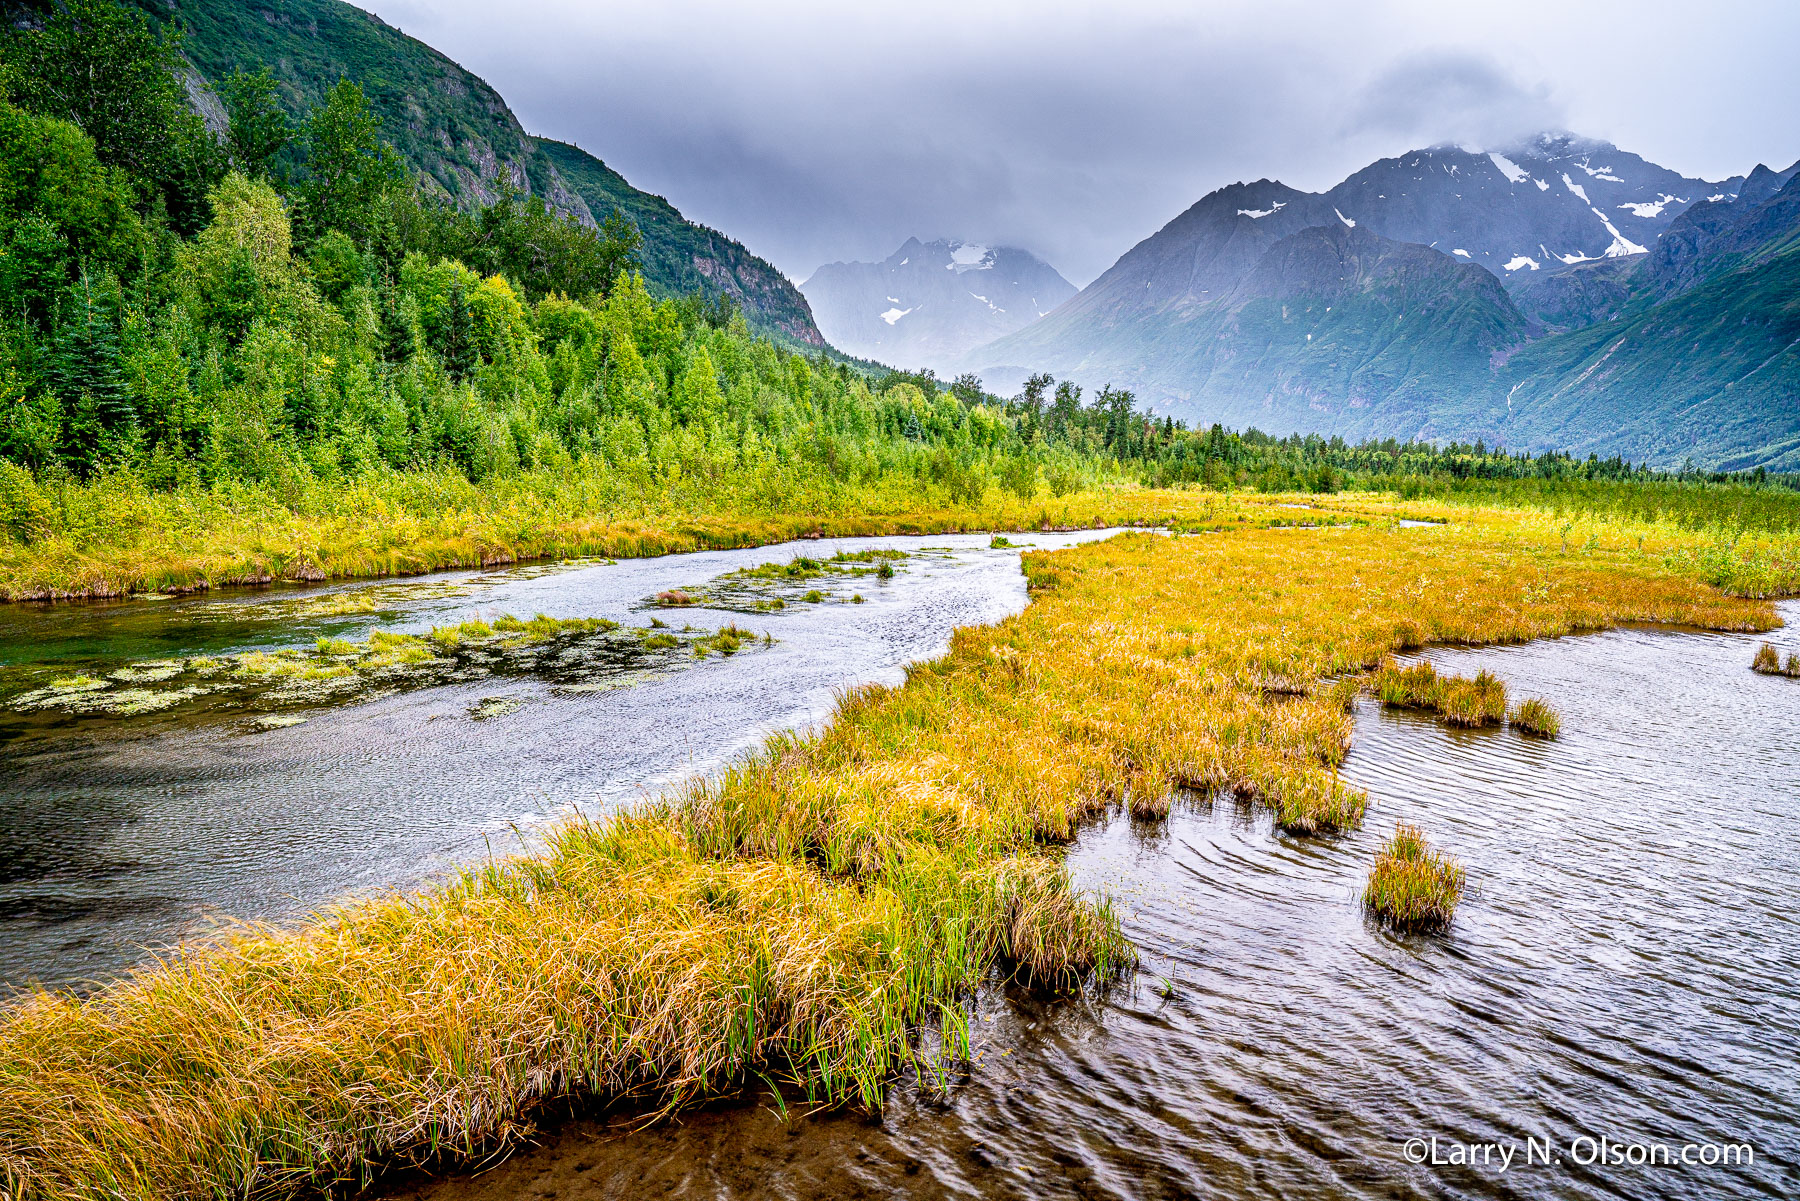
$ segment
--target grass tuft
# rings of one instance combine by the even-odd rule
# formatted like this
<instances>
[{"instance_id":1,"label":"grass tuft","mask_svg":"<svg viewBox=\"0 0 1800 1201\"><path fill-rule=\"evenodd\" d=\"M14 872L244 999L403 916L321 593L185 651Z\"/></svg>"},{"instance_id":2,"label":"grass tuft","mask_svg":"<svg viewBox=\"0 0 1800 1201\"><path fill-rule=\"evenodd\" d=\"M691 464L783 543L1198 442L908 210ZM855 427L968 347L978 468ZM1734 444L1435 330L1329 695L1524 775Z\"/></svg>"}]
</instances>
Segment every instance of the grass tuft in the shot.
<instances>
[{"instance_id":1,"label":"grass tuft","mask_svg":"<svg viewBox=\"0 0 1800 1201\"><path fill-rule=\"evenodd\" d=\"M1464 727L1496 726L1505 720L1507 709L1506 691L1503 682L1484 669L1471 679L1440 673L1429 661L1402 667L1384 660L1371 686L1383 705L1418 709L1437 713L1446 724Z\"/></svg>"},{"instance_id":2,"label":"grass tuft","mask_svg":"<svg viewBox=\"0 0 1800 1201\"><path fill-rule=\"evenodd\" d=\"M1776 647L1770 643L1764 643L1759 649L1751 665L1753 671L1767 675L1778 675L1800 679L1800 653L1789 653L1784 664Z\"/></svg>"},{"instance_id":3,"label":"grass tuft","mask_svg":"<svg viewBox=\"0 0 1800 1201\"><path fill-rule=\"evenodd\" d=\"M1397 823L1393 836L1385 841L1377 855L1364 894L1365 905L1380 919L1402 929L1442 928L1450 923L1465 888L1465 870L1456 860L1430 848L1420 828Z\"/></svg>"},{"instance_id":4,"label":"grass tuft","mask_svg":"<svg viewBox=\"0 0 1800 1201\"><path fill-rule=\"evenodd\" d=\"M1527 698L1510 715L1510 723L1515 730L1528 736L1555 740L1560 734L1560 718L1548 703L1538 698Z\"/></svg>"}]
</instances>

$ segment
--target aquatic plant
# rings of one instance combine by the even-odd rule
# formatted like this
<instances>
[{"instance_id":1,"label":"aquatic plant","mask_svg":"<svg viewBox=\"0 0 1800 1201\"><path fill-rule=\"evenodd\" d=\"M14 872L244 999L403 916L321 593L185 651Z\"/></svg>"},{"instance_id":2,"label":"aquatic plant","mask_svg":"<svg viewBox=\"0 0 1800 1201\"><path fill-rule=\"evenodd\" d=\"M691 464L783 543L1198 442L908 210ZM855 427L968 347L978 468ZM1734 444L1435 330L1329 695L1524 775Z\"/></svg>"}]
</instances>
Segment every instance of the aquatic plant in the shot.
<instances>
[{"instance_id":1,"label":"aquatic plant","mask_svg":"<svg viewBox=\"0 0 1800 1201\"><path fill-rule=\"evenodd\" d=\"M1781 656L1774 644L1766 642L1761 645L1752 662L1751 669L1760 674L1780 674L1782 669Z\"/></svg>"},{"instance_id":2,"label":"aquatic plant","mask_svg":"<svg viewBox=\"0 0 1800 1201\"><path fill-rule=\"evenodd\" d=\"M1528 736L1555 740L1560 734L1560 720L1554 709L1546 702L1538 698L1527 698L1511 714L1509 720L1514 729Z\"/></svg>"},{"instance_id":3,"label":"aquatic plant","mask_svg":"<svg viewBox=\"0 0 1800 1201\"><path fill-rule=\"evenodd\" d=\"M813 589L804 594L801 599L805 602L814 604L821 603L825 600L825 596L823 592L817 589Z\"/></svg>"},{"instance_id":4,"label":"aquatic plant","mask_svg":"<svg viewBox=\"0 0 1800 1201\"><path fill-rule=\"evenodd\" d=\"M1009 549L1013 548L1017 545L1012 542L1006 537L1000 534L995 534L990 538L989 549Z\"/></svg>"},{"instance_id":5,"label":"aquatic plant","mask_svg":"<svg viewBox=\"0 0 1800 1201\"><path fill-rule=\"evenodd\" d=\"M662 591L657 593L654 599L657 604L664 607L682 607L693 606L696 602L692 595L682 590L676 589Z\"/></svg>"},{"instance_id":6,"label":"aquatic plant","mask_svg":"<svg viewBox=\"0 0 1800 1201\"><path fill-rule=\"evenodd\" d=\"M131 717L203 699L208 707L235 710L341 704L488 674L544 674L566 687L593 684L595 676L616 676L621 668L604 637L620 627L607 618L554 618L540 613L528 620L506 615L437 627L420 636L377 629L363 642L321 637L312 646L135 663L102 676L67 677L8 698L3 707L19 712L54 710L72 714ZM697 658L716 650L732 654L751 634L731 625L715 633L700 632L688 641L705 645ZM669 635L638 642L633 649L652 654L680 645L684 639ZM555 643L563 652L539 662L532 649ZM116 683L166 686L117 688Z\"/></svg>"},{"instance_id":7,"label":"aquatic plant","mask_svg":"<svg viewBox=\"0 0 1800 1201\"><path fill-rule=\"evenodd\" d=\"M1420 828L1401 823L1379 849L1364 892L1364 903L1376 917L1402 929L1438 928L1450 924L1466 884L1465 870L1456 860L1430 847Z\"/></svg>"},{"instance_id":8,"label":"aquatic plant","mask_svg":"<svg viewBox=\"0 0 1800 1201\"><path fill-rule=\"evenodd\" d=\"M759 1073L778 1073L815 1102L877 1106L896 1072L966 1055L965 1002L994 972L1071 989L1125 970L1133 957L1109 905L1076 892L1052 848L1132 797L1234 791L1299 831L1349 828L1362 818L1362 796L1337 781L1353 726L1329 681L1378 667L1408 619L1453 644L1514 641L1639 620L1758 631L1776 624L1770 605L1732 599L1649 558L1600 550L1560 566L1552 594L1521 602L1517 583L1556 551L1528 528L1466 517L1426 539L1376 526L1299 532L1254 529L1180 540L1141 534L1023 558L1034 601L998 625L957 631L945 657L910 668L903 684L855 689L818 733L780 736L722 773L600 818L548 828L542 853L481 864L413 895L354 899L292 928L247 927L175 952L87 995L42 991L16 999L0 1023L0 1186L15 1199L288 1196L325 1180L360 1181L378 1164L484 1156L523 1137L549 1099L575 1093L665 1113L734 1090ZM1272 674L1309 685L1304 696L1272 697L1262 689Z\"/></svg>"},{"instance_id":9,"label":"aquatic plant","mask_svg":"<svg viewBox=\"0 0 1800 1201\"><path fill-rule=\"evenodd\" d=\"M1402 667L1384 659L1372 682L1372 690L1383 705L1419 709L1437 713L1446 724L1467 727L1498 725L1506 719L1507 706L1505 684L1483 668L1473 679L1440 673L1431 662L1425 661Z\"/></svg>"},{"instance_id":10,"label":"aquatic plant","mask_svg":"<svg viewBox=\"0 0 1800 1201\"><path fill-rule=\"evenodd\" d=\"M1133 791L1127 807L1132 818L1142 821L1159 821L1167 817L1172 805L1172 792L1168 787L1159 788L1153 786Z\"/></svg>"}]
</instances>

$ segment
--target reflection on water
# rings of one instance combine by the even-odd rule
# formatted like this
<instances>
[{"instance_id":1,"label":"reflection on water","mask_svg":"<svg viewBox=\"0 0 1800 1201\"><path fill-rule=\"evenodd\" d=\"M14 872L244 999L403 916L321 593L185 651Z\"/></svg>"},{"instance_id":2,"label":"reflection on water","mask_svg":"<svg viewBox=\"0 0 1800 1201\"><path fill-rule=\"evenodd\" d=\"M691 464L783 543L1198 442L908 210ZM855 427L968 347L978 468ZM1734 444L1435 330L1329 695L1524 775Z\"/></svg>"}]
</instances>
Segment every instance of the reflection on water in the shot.
<instances>
[{"instance_id":1,"label":"reflection on water","mask_svg":"<svg viewBox=\"0 0 1800 1201\"><path fill-rule=\"evenodd\" d=\"M1372 794L1366 830L1338 841L1294 840L1230 803L1192 807L1153 831L1122 821L1085 834L1069 859L1083 884L1118 894L1145 964L1136 984L1095 1003L992 994L979 1001L976 1068L941 1103L901 1087L879 1121L841 1113L784 1123L768 1107L729 1105L637 1133L594 1117L568 1122L511 1161L481 1176L401 1180L390 1192L438 1199L663 1196L680 1198L1765 1197L1800 1194L1800 1015L1793 984L1800 948L1795 891L1800 875L1800 684L1748 672L1758 638L1624 630L1537 644L1430 656L1457 673L1494 670L1517 696L1543 695L1563 714L1563 739L1543 744L1500 731L1462 732L1364 704L1346 774ZM1397 820L1415 822L1467 864L1474 887L1447 936L1398 936L1367 921L1356 896L1377 844ZM1626 1143L1751 1142L1750 1167L1579 1166L1569 1146L1581 1136ZM1446 1159L1452 1143L1552 1141L1564 1163L1475 1167L1410 1165L1405 1140L1436 1137ZM1778 640L1794 644L1800 604L1788 603Z\"/></svg>"},{"instance_id":2,"label":"reflection on water","mask_svg":"<svg viewBox=\"0 0 1800 1201\"><path fill-rule=\"evenodd\" d=\"M205 928L212 916L288 917L356 889L403 886L447 866L513 850L530 827L581 806L593 809L717 765L777 728L810 724L827 714L838 689L877 680L897 682L905 663L940 653L955 626L999 620L1026 602L1016 551L989 550L986 536L833 540L609 563L446 574L421 580L177 599L49 606L0 606L0 669L34 676L153 659L308 645L321 636L361 641L373 627L412 633L497 613L603 618L643 626L645 598L767 562L879 547L955 549L896 562L893 577L811 578L826 599L751 616L699 606L662 613L672 624L714 629L734 622L777 643L620 689L588 692L556 678L489 678L397 695L350 708L313 710L306 724L247 735L243 725L178 710L129 719L56 713L0 714L0 983L84 981L113 971L153 945ZM1032 546L1066 546L1110 531L1029 536Z\"/></svg>"}]
</instances>

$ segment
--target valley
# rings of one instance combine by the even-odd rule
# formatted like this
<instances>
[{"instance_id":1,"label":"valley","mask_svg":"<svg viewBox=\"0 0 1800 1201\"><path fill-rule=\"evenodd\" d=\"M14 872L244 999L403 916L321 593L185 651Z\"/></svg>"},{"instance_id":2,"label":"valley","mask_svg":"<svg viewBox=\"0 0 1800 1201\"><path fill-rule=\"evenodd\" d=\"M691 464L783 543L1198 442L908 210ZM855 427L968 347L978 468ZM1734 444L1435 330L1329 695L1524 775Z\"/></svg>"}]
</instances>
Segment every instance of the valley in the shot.
<instances>
[{"instance_id":1,"label":"valley","mask_svg":"<svg viewBox=\"0 0 1800 1201\"><path fill-rule=\"evenodd\" d=\"M1800 710L1800 166L1689 173L1561 128L1616 88L1644 104L1668 33L1638 16L1574 47L1591 106L1530 86L1454 25L1513 12L383 5L377 14L338 0L17 0L0 32L0 1201L513 1201L516 1198L1749 1198L1792 1192L1792 852ZM1679 88L1641 119L1684 126L1752 110L1778 144L1787 118L1718 87L1720 44L1735 81L1782 39L1740 21L1692 33ZM1497 1166L1484 1155L1526 1138L1567 1158ZM1642 1149L1639 1160L1583 1158L1583 1140ZM1657 1148L1705 1147L1729 1160L1658 1162Z\"/></svg>"}]
</instances>

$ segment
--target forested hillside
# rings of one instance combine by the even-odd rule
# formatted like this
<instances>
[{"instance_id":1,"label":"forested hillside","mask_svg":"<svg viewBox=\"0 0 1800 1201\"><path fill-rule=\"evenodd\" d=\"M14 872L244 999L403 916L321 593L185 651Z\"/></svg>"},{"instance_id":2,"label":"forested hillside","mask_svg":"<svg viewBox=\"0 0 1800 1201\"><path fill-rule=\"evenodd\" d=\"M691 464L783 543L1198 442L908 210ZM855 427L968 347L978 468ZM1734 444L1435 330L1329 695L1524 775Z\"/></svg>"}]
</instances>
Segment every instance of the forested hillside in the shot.
<instances>
[{"instance_id":1,"label":"forested hillside","mask_svg":"<svg viewBox=\"0 0 1800 1201\"><path fill-rule=\"evenodd\" d=\"M754 328L813 346L823 345L803 296L778 270L723 234L689 222L662 198L643 193L577 146L529 136L503 99L489 84L430 47L341 0L171 0L138 0L152 18L187 30L182 50L200 80L216 88L236 70L269 69L283 110L293 115L310 111L341 78L359 84L380 124L380 133L431 192L469 211L491 204L500 196L496 180L502 174L523 194L544 197L553 210L594 226L617 210L636 225L644 239L642 270L653 293L664 298L694 291L733 297ZM190 93L219 129L227 118L214 96L198 85Z\"/></svg>"}]
</instances>

